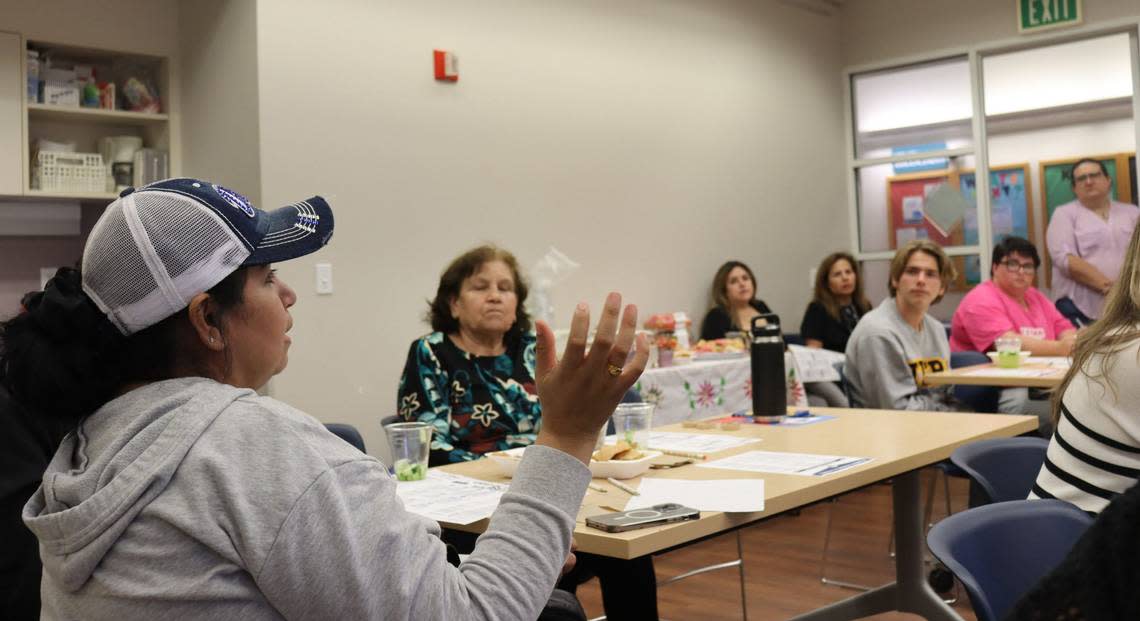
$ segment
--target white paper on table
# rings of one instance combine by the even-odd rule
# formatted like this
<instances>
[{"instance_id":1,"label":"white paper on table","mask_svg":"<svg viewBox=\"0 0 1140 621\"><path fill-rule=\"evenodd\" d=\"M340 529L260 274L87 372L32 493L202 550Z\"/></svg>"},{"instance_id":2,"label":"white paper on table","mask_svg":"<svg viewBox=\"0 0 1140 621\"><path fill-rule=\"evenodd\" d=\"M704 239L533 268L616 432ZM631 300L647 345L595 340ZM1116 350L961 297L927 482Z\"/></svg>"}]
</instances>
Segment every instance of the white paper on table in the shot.
<instances>
[{"instance_id":1,"label":"white paper on table","mask_svg":"<svg viewBox=\"0 0 1140 621\"><path fill-rule=\"evenodd\" d=\"M800 380L805 383L818 382L838 382L841 378L836 366L837 363L845 363L845 354L820 348L812 348L793 344L788 346L794 358L800 373Z\"/></svg>"},{"instance_id":2,"label":"white paper on table","mask_svg":"<svg viewBox=\"0 0 1140 621\"><path fill-rule=\"evenodd\" d=\"M697 464L697 467L768 473L810 476L820 476L834 473L869 462L872 458L843 456L761 451L751 451L702 464Z\"/></svg>"},{"instance_id":3,"label":"white paper on table","mask_svg":"<svg viewBox=\"0 0 1140 621\"><path fill-rule=\"evenodd\" d=\"M990 367L980 369L971 371L964 371L963 375L986 377L1039 377L1050 374L1054 371L1050 369L1045 370L1039 369L1009 369Z\"/></svg>"},{"instance_id":4,"label":"white paper on table","mask_svg":"<svg viewBox=\"0 0 1140 621\"><path fill-rule=\"evenodd\" d=\"M430 469L426 478L419 481L403 481L397 483L397 493L408 511L438 521L462 525L472 523L491 516L498 505L502 495L507 489L507 485L492 483L472 478Z\"/></svg>"},{"instance_id":5,"label":"white paper on table","mask_svg":"<svg viewBox=\"0 0 1140 621\"><path fill-rule=\"evenodd\" d=\"M761 438L751 438L728 435L681 433L673 432L651 432L649 440L649 447L656 450L704 453L711 453L734 448L752 443L760 442Z\"/></svg>"},{"instance_id":6,"label":"white paper on table","mask_svg":"<svg viewBox=\"0 0 1140 621\"><path fill-rule=\"evenodd\" d=\"M651 431L648 442L650 450L710 453L735 448L748 444L761 442L762 438L752 438L729 435L703 434ZM618 436L614 435L607 435L604 444L616 444Z\"/></svg>"},{"instance_id":7,"label":"white paper on table","mask_svg":"<svg viewBox=\"0 0 1140 621\"><path fill-rule=\"evenodd\" d=\"M1029 356L1025 362L1031 364L1042 364L1054 367L1067 369L1071 364L1071 359L1063 356Z\"/></svg>"},{"instance_id":8,"label":"white paper on table","mask_svg":"<svg viewBox=\"0 0 1140 621\"><path fill-rule=\"evenodd\" d=\"M686 480L643 478L638 489L640 495L632 497L625 507L626 510L644 508L663 503L675 503L703 511L736 512L758 512L764 510L764 481L759 479L711 480Z\"/></svg>"}]
</instances>

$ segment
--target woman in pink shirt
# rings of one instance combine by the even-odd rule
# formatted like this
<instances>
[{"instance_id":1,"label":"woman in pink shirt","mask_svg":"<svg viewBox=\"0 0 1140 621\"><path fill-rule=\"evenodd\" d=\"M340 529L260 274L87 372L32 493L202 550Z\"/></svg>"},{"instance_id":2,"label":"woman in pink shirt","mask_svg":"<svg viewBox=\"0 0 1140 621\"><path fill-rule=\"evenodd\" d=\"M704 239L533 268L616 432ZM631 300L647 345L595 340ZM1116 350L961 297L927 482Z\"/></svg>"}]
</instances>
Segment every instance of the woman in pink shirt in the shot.
<instances>
[{"instance_id":1,"label":"woman in pink shirt","mask_svg":"<svg viewBox=\"0 0 1140 621\"><path fill-rule=\"evenodd\" d=\"M1075 328L1042 293L1032 286L1034 276L1040 264L1040 259L1035 246L1026 239L1012 236L1004 239L995 246L992 257L991 280L975 287L960 303L952 319L950 346L952 351L986 351L992 349L995 339L1004 336L1017 336L1021 341L1023 350L1039 356L1064 356L1070 353L1076 334Z\"/></svg>"},{"instance_id":2,"label":"woman in pink shirt","mask_svg":"<svg viewBox=\"0 0 1140 621\"><path fill-rule=\"evenodd\" d=\"M1021 341L1023 350L1039 356L1068 356L1076 338L1076 329L1032 283L1041 260L1034 245L1026 239L1010 236L995 246L992 257L991 280L978 285L961 301L952 319L950 346L952 351L986 351L992 349L995 339L1005 336L1017 336ZM1039 433L1046 438L1052 435L1051 407L1046 395L1029 391L1025 388L1006 388L999 392L998 412L1035 415L1039 418Z\"/></svg>"}]
</instances>

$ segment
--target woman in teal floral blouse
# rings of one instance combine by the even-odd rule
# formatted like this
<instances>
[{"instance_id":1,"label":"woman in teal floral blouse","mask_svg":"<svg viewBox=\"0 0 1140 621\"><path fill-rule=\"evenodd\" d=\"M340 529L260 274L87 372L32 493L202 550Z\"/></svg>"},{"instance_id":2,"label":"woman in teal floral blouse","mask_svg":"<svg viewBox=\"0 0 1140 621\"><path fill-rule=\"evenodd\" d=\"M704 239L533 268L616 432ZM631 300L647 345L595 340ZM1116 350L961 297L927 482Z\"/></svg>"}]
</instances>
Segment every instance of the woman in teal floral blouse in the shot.
<instances>
[{"instance_id":1,"label":"woman in teal floral blouse","mask_svg":"<svg viewBox=\"0 0 1140 621\"><path fill-rule=\"evenodd\" d=\"M400 383L398 413L405 419L431 423L434 428L430 465L476 459L488 452L533 444L541 422L541 412L535 388L535 339L531 331L531 321L524 308L528 288L519 275L517 261L510 252L491 246L480 246L459 256L445 269L427 315L434 332L412 342Z\"/></svg>"},{"instance_id":2,"label":"woman in teal floral blouse","mask_svg":"<svg viewBox=\"0 0 1140 621\"><path fill-rule=\"evenodd\" d=\"M520 276L514 255L494 246L479 246L457 257L444 271L427 317L434 332L412 342L400 384L398 406L402 418L430 423L434 426L430 466L480 458L484 453L533 444L541 424L541 410L535 386L535 341L524 305L528 288ZM656 579L651 555L628 560L578 553L576 569L565 577L558 587L574 592L577 584L593 575L599 578L607 618L652 621L657 620ZM471 548L475 536L445 530L443 538L463 552Z\"/></svg>"}]
</instances>

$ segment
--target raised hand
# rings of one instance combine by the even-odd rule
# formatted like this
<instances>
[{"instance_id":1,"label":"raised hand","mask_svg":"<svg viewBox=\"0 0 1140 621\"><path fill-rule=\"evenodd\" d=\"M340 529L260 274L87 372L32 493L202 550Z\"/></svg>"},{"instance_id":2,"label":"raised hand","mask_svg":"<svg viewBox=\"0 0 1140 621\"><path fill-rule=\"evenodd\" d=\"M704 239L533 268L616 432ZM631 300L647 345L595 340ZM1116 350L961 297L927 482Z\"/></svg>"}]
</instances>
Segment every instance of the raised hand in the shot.
<instances>
[{"instance_id":1,"label":"raised hand","mask_svg":"<svg viewBox=\"0 0 1140 621\"><path fill-rule=\"evenodd\" d=\"M569 339L561 360L556 359L554 334L549 325L541 321L537 322L536 382L543 413L542 429L536 443L552 446L573 455L588 464L599 431L629 388L634 384L644 370L648 356L648 346L644 335L637 336L634 357L626 361L635 341L638 309L630 304L621 312L621 295L615 292L607 296L597 327L593 343L587 353L586 346L589 324L589 308L584 302L578 305L572 318Z\"/></svg>"}]
</instances>

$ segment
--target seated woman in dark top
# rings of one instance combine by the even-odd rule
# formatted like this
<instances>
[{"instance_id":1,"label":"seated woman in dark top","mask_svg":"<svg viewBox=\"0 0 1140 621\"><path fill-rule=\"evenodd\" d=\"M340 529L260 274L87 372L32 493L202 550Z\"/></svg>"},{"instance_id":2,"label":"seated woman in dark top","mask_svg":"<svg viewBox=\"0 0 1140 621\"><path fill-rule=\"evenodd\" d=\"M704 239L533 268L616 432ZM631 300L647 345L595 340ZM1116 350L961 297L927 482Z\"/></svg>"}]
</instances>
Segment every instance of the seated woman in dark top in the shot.
<instances>
[{"instance_id":1,"label":"seated woman in dark top","mask_svg":"<svg viewBox=\"0 0 1140 621\"><path fill-rule=\"evenodd\" d=\"M862 281L853 256L845 252L836 252L826 257L821 263L816 274L813 299L808 306L801 325L801 334L807 346L840 352L844 352L850 335L861 316L870 310L871 306L863 291Z\"/></svg>"},{"instance_id":2,"label":"seated woman in dark top","mask_svg":"<svg viewBox=\"0 0 1140 621\"><path fill-rule=\"evenodd\" d=\"M760 314L767 314L772 312L764 302L756 298L756 280L750 268L742 262L733 260L725 263L719 268L714 278L711 292L714 305L707 313L701 325L700 339L708 340L724 338L728 331L750 331L752 318Z\"/></svg>"},{"instance_id":3,"label":"seated woman in dark top","mask_svg":"<svg viewBox=\"0 0 1140 621\"><path fill-rule=\"evenodd\" d=\"M453 260L442 275L427 315L434 332L412 342L400 384L397 406L401 418L429 423L434 427L430 465L478 459L485 453L533 444L541 425L541 408L535 388L535 340L524 304L529 290L521 277L515 256L503 249L487 245L472 249ZM579 553L575 569L558 586L573 592L579 582L595 574L601 582L604 608L610 619L657 619L656 582L651 556L624 560ZM475 536L445 530L443 539L465 553L473 547Z\"/></svg>"},{"instance_id":4,"label":"seated woman in dark top","mask_svg":"<svg viewBox=\"0 0 1140 621\"><path fill-rule=\"evenodd\" d=\"M817 269L813 297L806 310L801 326L801 335L808 347L821 348L843 353L851 333L863 314L870 310L871 306L863 291L862 280L853 256L845 252L835 252L825 258ZM804 385L812 404L836 407L848 407L848 401L837 384L823 382L812 382Z\"/></svg>"}]
</instances>

